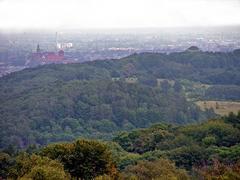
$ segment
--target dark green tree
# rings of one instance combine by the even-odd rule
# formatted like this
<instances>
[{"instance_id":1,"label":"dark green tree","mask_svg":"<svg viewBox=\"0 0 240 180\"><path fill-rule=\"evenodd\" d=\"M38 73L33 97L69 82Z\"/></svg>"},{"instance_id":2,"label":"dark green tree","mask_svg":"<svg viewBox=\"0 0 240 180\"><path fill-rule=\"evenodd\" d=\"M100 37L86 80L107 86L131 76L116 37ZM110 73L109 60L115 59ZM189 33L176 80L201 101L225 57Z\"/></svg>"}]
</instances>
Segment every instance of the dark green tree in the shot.
<instances>
[{"instance_id":1,"label":"dark green tree","mask_svg":"<svg viewBox=\"0 0 240 180\"><path fill-rule=\"evenodd\" d=\"M116 170L112 160L111 154L106 145L97 141L89 140L78 140L73 143L60 144L50 145L44 148L40 154L47 156L50 158L60 160L64 164L64 168L70 173L72 177L83 179L87 179L85 180L92 179L100 175L107 174L114 175L116 172Z\"/></svg>"}]
</instances>

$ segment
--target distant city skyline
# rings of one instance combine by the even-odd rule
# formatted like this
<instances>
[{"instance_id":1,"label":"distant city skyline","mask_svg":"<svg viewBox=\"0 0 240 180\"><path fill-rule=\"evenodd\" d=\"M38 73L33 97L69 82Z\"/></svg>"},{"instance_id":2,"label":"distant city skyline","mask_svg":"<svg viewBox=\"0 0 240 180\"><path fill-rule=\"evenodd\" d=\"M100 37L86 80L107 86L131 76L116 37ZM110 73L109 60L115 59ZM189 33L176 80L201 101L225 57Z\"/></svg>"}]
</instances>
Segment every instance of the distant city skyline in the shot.
<instances>
[{"instance_id":1,"label":"distant city skyline","mask_svg":"<svg viewBox=\"0 0 240 180\"><path fill-rule=\"evenodd\" d=\"M0 0L0 29L23 29L27 28L36 29L45 28L43 29L63 28L67 29L76 28L143 28L180 27L213 26L240 25L240 0L40 0Z\"/></svg>"}]
</instances>

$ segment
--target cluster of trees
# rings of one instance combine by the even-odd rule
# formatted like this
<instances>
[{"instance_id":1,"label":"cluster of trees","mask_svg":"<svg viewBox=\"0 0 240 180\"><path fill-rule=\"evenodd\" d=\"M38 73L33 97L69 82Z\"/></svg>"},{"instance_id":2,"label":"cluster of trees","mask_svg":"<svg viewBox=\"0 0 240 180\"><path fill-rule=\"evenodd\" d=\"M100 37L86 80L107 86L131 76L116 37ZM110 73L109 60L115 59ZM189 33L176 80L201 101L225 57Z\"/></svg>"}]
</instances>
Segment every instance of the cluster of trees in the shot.
<instances>
[{"instance_id":1,"label":"cluster of trees","mask_svg":"<svg viewBox=\"0 0 240 180\"><path fill-rule=\"evenodd\" d=\"M4 178L17 179L38 179L55 180L59 179L60 180L64 180L69 178L70 177L68 173L64 171L64 167L63 166L60 162L53 160L50 159L46 157L42 157L34 154L32 155L25 153L20 154L14 158L5 153L0 153L1 159L1 178L6 179Z\"/></svg>"},{"instance_id":2,"label":"cluster of trees","mask_svg":"<svg viewBox=\"0 0 240 180\"><path fill-rule=\"evenodd\" d=\"M216 85L211 87L206 90L205 95L203 98L207 99L222 100L229 100L238 101L239 99L240 90L239 86L229 85L230 86L222 85Z\"/></svg>"},{"instance_id":3,"label":"cluster of trees","mask_svg":"<svg viewBox=\"0 0 240 180\"><path fill-rule=\"evenodd\" d=\"M200 124L180 126L166 125L161 124L152 126L152 127L145 129L135 130L131 132L124 132L115 137L114 141L118 143L123 149L132 154L125 155L123 154L118 164L119 168L123 168L127 165L133 164L140 160L155 160L161 157L167 158L175 162L177 166L190 170L196 167L208 164L212 164L215 159L217 159L222 163L232 164L237 163L240 159L240 130L239 126L240 122L240 112L237 116L231 113L228 117L216 120L209 120ZM128 156L130 158L124 158Z\"/></svg>"},{"instance_id":4,"label":"cluster of trees","mask_svg":"<svg viewBox=\"0 0 240 180\"><path fill-rule=\"evenodd\" d=\"M198 174L198 178L211 179L211 180L216 179L221 179L219 180L226 179L240 179L240 162L236 162L238 163L228 165L221 163L217 160L215 160L211 166L204 166L198 169L195 169L195 170Z\"/></svg>"},{"instance_id":5,"label":"cluster of trees","mask_svg":"<svg viewBox=\"0 0 240 180\"><path fill-rule=\"evenodd\" d=\"M105 174L113 177L116 176L117 171L112 161L111 154L106 145L102 143L96 141L84 140L78 140L72 143L65 143L53 144L43 148L34 153L34 151L21 152L17 154L10 156L5 152L1 152L1 173L0 177L4 178L21 179L29 179L64 180L73 178L76 179L92 179L100 175L104 175Z\"/></svg>"},{"instance_id":6,"label":"cluster of trees","mask_svg":"<svg viewBox=\"0 0 240 180\"><path fill-rule=\"evenodd\" d=\"M135 165L131 165L129 166L123 171L122 176L123 179L129 179L142 180L161 179L167 179L186 180L190 179L189 175L187 174L186 170L177 168L176 167L170 160L160 158L159 160L151 161L140 161Z\"/></svg>"},{"instance_id":7,"label":"cluster of trees","mask_svg":"<svg viewBox=\"0 0 240 180\"><path fill-rule=\"evenodd\" d=\"M73 140L77 137L100 138L110 138L115 133L120 130L130 130L136 128L147 127L152 124L161 122L165 122L177 124L182 124L199 121L212 116L215 114L201 111L194 103L188 102L182 92L171 87L167 89L149 86L139 83L131 84L121 81L114 82L111 80L85 80L57 81L50 83L45 82L45 79L40 79L40 84L30 81L32 80L17 81L10 78L9 81L5 87L4 82L0 89L0 123L2 130L0 133L0 148L6 147L10 144L14 144L20 147L25 147L30 144L35 144L44 145L50 142L67 141ZM38 76L34 78L42 78Z\"/></svg>"},{"instance_id":8,"label":"cluster of trees","mask_svg":"<svg viewBox=\"0 0 240 180\"><path fill-rule=\"evenodd\" d=\"M58 143L39 148L32 146L24 150L15 151L8 148L0 152L0 178L25 179L87 179L104 180L108 179L133 180L172 179L182 180L191 179L240 179L240 173L240 111L237 115L233 114L222 118L208 121L194 125L185 125L177 126L162 124L155 125L149 128L136 130L129 132L122 132L111 141L101 141L81 139L70 143Z\"/></svg>"}]
</instances>

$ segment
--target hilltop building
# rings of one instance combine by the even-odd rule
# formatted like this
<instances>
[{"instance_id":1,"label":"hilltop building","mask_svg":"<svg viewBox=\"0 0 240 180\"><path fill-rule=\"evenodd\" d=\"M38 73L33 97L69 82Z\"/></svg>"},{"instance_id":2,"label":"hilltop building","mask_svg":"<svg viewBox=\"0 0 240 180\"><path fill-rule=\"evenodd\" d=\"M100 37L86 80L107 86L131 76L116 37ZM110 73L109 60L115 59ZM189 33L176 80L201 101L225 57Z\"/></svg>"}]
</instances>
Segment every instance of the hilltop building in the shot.
<instances>
[{"instance_id":1,"label":"hilltop building","mask_svg":"<svg viewBox=\"0 0 240 180\"><path fill-rule=\"evenodd\" d=\"M64 51L62 50L58 51L57 53L53 52L46 51L42 52L38 43L37 47L36 52L31 54L31 59L34 60L45 62L55 62L64 60Z\"/></svg>"},{"instance_id":2,"label":"hilltop building","mask_svg":"<svg viewBox=\"0 0 240 180\"><path fill-rule=\"evenodd\" d=\"M200 52L200 49L196 46L192 46L190 47L185 51L190 52Z\"/></svg>"},{"instance_id":3,"label":"hilltop building","mask_svg":"<svg viewBox=\"0 0 240 180\"><path fill-rule=\"evenodd\" d=\"M62 50L57 51L59 52L47 51L43 51L40 49L40 45L38 43L37 47L36 52L32 53L31 54L29 58L28 65L38 65L54 63L71 63L74 61L70 61L66 59L65 58L64 51Z\"/></svg>"}]
</instances>

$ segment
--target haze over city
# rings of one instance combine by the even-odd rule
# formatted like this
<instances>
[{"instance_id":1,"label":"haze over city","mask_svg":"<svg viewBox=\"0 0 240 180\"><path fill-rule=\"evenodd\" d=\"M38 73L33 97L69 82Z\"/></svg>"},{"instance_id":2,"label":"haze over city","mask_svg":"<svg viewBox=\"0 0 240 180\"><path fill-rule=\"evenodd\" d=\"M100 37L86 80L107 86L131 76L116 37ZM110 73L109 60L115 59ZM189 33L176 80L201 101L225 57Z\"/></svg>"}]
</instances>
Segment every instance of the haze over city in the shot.
<instances>
[{"instance_id":1,"label":"haze over city","mask_svg":"<svg viewBox=\"0 0 240 180\"><path fill-rule=\"evenodd\" d=\"M100 28L137 28L142 27L146 28L157 27L175 27L198 26L211 26L234 25L240 25L240 0L50 0L0 0L0 29L55 29L59 28L63 29Z\"/></svg>"}]
</instances>

